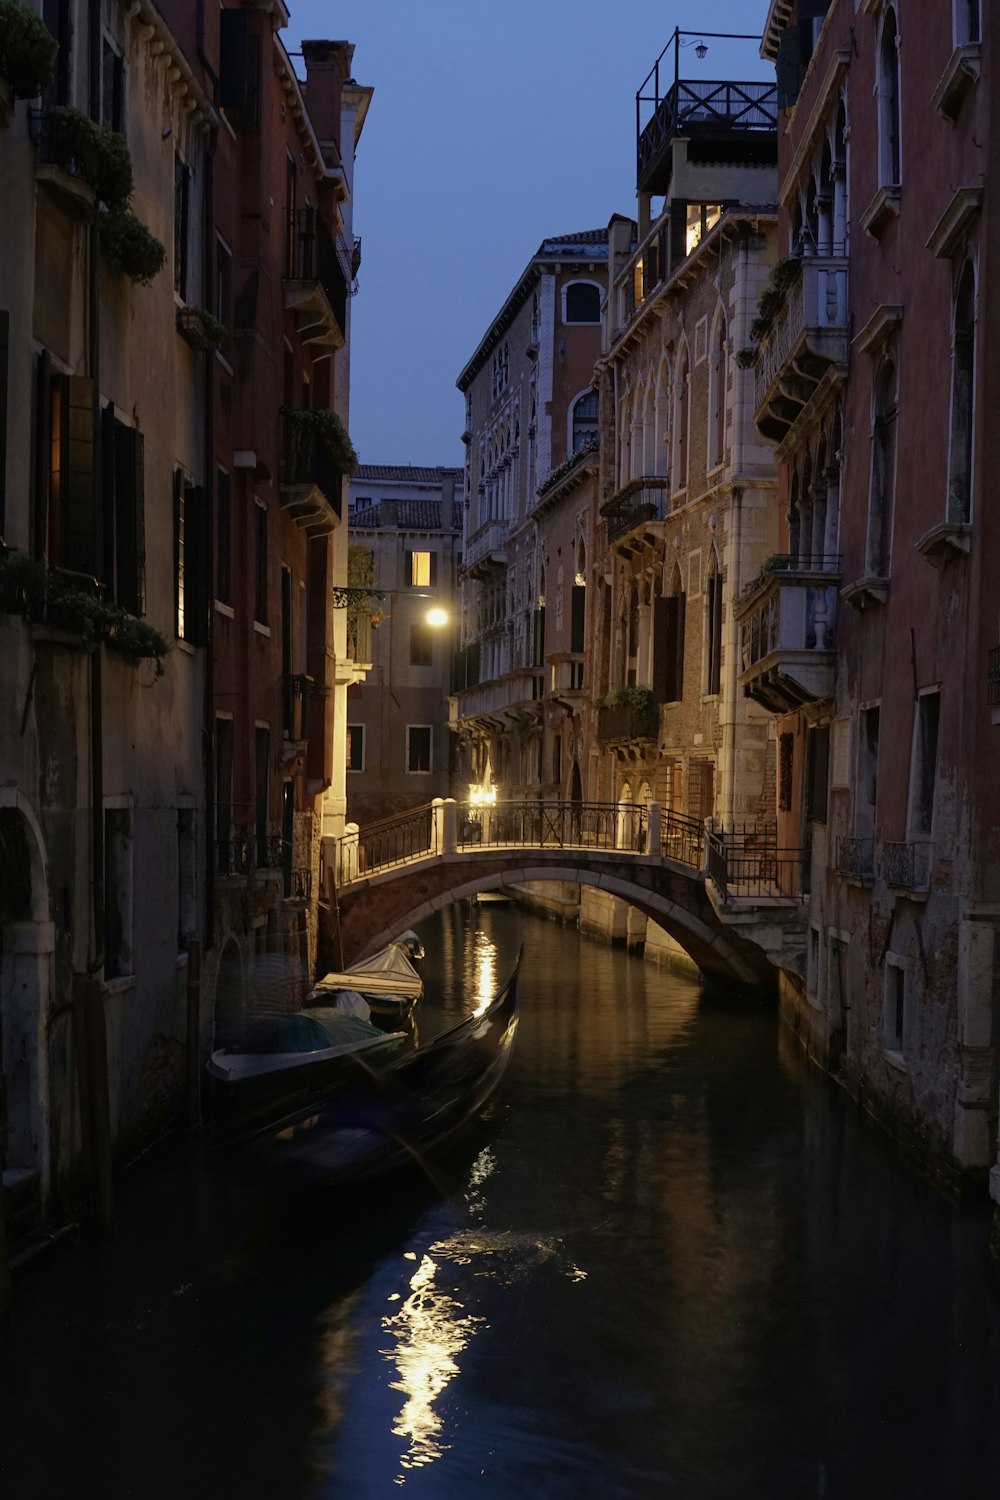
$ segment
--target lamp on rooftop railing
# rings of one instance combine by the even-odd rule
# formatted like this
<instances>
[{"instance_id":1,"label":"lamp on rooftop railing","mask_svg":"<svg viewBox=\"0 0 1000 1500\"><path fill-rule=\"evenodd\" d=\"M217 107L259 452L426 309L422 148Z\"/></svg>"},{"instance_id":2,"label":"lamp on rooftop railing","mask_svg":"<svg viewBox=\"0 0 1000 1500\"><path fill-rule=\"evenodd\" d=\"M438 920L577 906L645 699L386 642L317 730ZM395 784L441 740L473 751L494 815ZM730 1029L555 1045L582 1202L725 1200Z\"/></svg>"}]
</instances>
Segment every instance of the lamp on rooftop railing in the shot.
<instances>
[{"instance_id":1,"label":"lamp on rooftop railing","mask_svg":"<svg viewBox=\"0 0 1000 1500\"><path fill-rule=\"evenodd\" d=\"M423 591L415 589L394 590L363 586L334 586L331 591L334 609L347 609L351 614L382 613L379 607L387 600L395 598L434 599L438 596L432 591ZM427 610L423 617L425 623L434 628L446 627L450 618L446 610L439 604L433 604Z\"/></svg>"}]
</instances>

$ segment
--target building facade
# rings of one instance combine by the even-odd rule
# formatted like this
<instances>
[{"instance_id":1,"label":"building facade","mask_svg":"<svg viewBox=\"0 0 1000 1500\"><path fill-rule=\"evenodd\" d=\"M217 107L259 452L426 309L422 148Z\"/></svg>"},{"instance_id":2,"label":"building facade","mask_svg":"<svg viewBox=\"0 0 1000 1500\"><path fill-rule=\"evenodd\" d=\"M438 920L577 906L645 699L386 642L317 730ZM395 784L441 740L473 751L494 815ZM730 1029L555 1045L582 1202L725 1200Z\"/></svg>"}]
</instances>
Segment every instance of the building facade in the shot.
<instances>
[{"instance_id":1,"label":"building facade","mask_svg":"<svg viewBox=\"0 0 1000 1500\"><path fill-rule=\"evenodd\" d=\"M449 795L452 738L448 728L448 703L457 612L463 509L462 469L361 464L350 484L349 532L351 544L348 593L344 601L348 633L358 661L368 664L366 679L350 689L347 704L347 811L350 822L363 825Z\"/></svg>"},{"instance_id":2,"label":"building facade","mask_svg":"<svg viewBox=\"0 0 1000 1500\"><path fill-rule=\"evenodd\" d=\"M472 789L492 795L498 785L505 800L584 794L579 712L588 688L585 654L586 582L593 533L598 407L592 376L600 348L601 308L607 289L607 233L599 230L544 241L457 380L466 401L466 512L462 583L462 617L453 706L453 727L457 736L455 790L460 798Z\"/></svg>"},{"instance_id":3,"label":"building facade","mask_svg":"<svg viewBox=\"0 0 1000 1500\"><path fill-rule=\"evenodd\" d=\"M996 1158L997 1113L995 759L997 622L988 580L997 572L997 535L988 500L996 355L988 336L992 202L988 175L999 133L991 92L992 15L977 3L923 8L888 3L799 5L773 0L766 18L763 52L776 62L781 116L779 173L784 281L760 309L752 340L755 418L781 464L784 520L780 554L740 603L741 686L776 718L781 842L801 847L809 930L806 972L782 974L782 1003L810 1049L933 1172L953 1189L985 1177Z\"/></svg>"},{"instance_id":4,"label":"building facade","mask_svg":"<svg viewBox=\"0 0 1000 1500\"><path fill-rule=\"evenodd\" d=\"M349 219L354 151L370 92L353 83L347 43L306 43L306 82L297 80L278 34L288 18L282 6L201 8L63 2L20 14L31 47L6 52L0 91L0 170L11 201L11 234L0 268L0 560L2 944L0 971L0 1202L28 1221L76 1211L84 1185L104 1222L111 1222L111 1164L141 1149L183 1114L198 1117L201 1066L222 1021L237 1019L246 1004L255 956L272 940L308 963L314 923L308 910L325 814L338 832L344 813L344 737L338 767L335 713L357 671L336 631L330 588L347 566L341 476L352 460L346 435L349 296L358 262Z\"/></svg>"}]
</instances>

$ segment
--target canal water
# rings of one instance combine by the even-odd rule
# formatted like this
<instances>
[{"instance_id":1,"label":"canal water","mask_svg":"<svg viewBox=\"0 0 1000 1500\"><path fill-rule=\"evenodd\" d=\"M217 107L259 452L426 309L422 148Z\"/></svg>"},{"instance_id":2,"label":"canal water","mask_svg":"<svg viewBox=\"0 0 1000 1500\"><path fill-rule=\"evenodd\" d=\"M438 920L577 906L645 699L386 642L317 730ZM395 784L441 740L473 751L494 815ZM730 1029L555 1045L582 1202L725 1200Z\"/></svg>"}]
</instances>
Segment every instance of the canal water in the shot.
<instances>
[{"instance_id":1,"label":"canal water","mask_svg":"<svg viewBox=\"0 0 1000 1500\"><path fill-rule=\"evenodd\" d=\"M478 1495L533 1500L807 1500L934 1500L1000 1496L1000 1304L986 1252L986 1210L956 1211L922 1183L781 1033L775 1015L505 906L449 911L425 926L427 995L418 1021L424 1039L472 1008L503 979L523 941L522 1018L511 1070L485 1121L444 1163L352 1193L293 1189L188 1146L158 1152L125 1176L114 1239L63 1246L18 1286L15 1319L0 1335L0 1494L7 1500L74 1497L239 1500L461 1500Z\"/></svg>"}]
</instances>

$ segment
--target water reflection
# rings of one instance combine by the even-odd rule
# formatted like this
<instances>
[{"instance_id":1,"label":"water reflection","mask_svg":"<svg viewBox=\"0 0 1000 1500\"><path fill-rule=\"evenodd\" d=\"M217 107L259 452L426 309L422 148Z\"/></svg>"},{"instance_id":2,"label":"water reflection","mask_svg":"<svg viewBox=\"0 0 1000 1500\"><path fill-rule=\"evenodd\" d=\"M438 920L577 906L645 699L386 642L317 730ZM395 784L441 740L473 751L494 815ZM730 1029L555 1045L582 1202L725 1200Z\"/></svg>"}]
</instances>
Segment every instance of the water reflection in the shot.
<instances>
[{"instance_id":1,"label":"water reflection","mask_svg":"<svg viewBox=\"0 0 1000 1500\"><path fill-rule=\"evenodd\" d=\"M498 951L496 945L482 929L475 932L472 954L473 970L473 991L474 1001L473 1014L480 1015L484 1013L495 995L498 988L497 971Z\"/></svg>"}]
</instances>

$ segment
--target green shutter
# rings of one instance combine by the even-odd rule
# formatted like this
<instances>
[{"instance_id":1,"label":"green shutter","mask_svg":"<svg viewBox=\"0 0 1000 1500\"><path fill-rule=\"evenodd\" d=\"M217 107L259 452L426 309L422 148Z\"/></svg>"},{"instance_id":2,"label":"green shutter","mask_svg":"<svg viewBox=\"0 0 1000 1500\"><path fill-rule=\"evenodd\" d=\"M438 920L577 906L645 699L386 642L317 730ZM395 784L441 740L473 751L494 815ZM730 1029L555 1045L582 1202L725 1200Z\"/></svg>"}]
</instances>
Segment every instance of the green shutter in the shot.
<instances>
[{"instance_id":1,"label":"green shutter","mask_svg":"<svg viewBox=\"0 0 1000 1500\"><path fill-rule=\"evenodd\" d=\"M51 560L72 571L93 575L95 571L96 496L94 383L89 377L69 377L66 382L67 396L64 426L65 444L64 454L62 540L61 557Z\"/></svg>"},{"instance_id":2,"label":"green shutter","mask_svg":"<svg viewBox=\"0 0 1000 1500\"><path fill-rule=\"evenodd\" d=\"M145 612L144 473L144 440L141 432L117 422L114 427L113 471L114 475L114 516L115 596L125 609L139 617Z\"/></svg>"}]
</instances>

